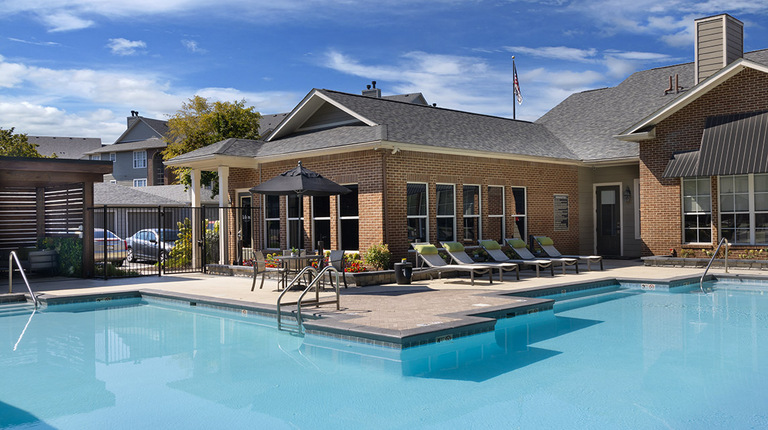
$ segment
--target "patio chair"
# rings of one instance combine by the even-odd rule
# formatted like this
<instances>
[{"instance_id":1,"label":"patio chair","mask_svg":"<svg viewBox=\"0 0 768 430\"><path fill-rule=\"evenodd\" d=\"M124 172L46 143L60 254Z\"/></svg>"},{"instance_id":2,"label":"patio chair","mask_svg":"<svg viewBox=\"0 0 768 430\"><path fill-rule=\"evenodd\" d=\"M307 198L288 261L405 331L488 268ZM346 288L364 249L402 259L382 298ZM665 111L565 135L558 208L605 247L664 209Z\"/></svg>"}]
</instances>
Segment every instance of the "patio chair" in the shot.
<instances>
[{"instance_id":1,"label":"patio chair","mask_svg":"<svg viewBox=\"0 0 768 430\"><path fill-rule=\"evenodd\" d=\"M483 249L484 249L493 260L499 262L511 262L528 267L534 267L536 271L536 276L540 277L540 269L545 268L550 268L551 274L554 277L554 270L552 261L540 259L531 260L515 259L510 259L501 249L501 245L494 240L482 240L478 242Z\"/></svg>"},{"instance_id":2,"label":"patio chair","mask_svg":"<svg viewBox=\"0 0 768 430\"><path fill-rule=\"evenodd\" d=\"M508 262L495 262L479 263L474 261L471 256L466 253L464 245L458 242L441 242L441 244L447 253L451 256L452 260L458 264L471 265L473 264L490 265L499 270L499 281L503 281L503 271L510 271L514 270L516 273L516 279L519 280L519 267L516 263Z\"/></svg>"},{"instance_id":3,"label":"patio chair","mask_svg":"<svg viewBox=\"0 0 768 430\"><path fill-rule=\"evenodd\" d=\"M537 260L537 257L532 254L523 240L516 238L509 238L504 241L510 246L511 250L521 259L530 261ZM540 258L538 259L549 260L554 264L559 262L561 265L563 274L566 274L566 266L574 266L576 272L578 275L578 259L572 258L557 258L550 257L546 258Z\"/></svg>"},{"instance_id":4,"label":"patio chair","mask_svg":"<svg viewBox=\"0 0 768 430\"><path fill-rule=\"evenodd\" d=\"M554 247L554 243L551 238L544 236L533 236L535 240L538 244L549 257L564 258L574 258L581 262L586 262L588 270L591 270L591 264L599 262L600 266L600 270L604 270L603 263L603 257L598 255L563 255Z\"/></svg>"},{"instance_id":5,"label":"patio chair","mask_svg":"<svg viewBox=\"0 0 768 430\"><path fill-rule=\"evenodd\" d=\"M429 244L412 244L417 254L417 259L428 266L423 273L429 273L431 278L431 272L437 272L439 277L445 272L455 271L466 272L470 273L471 285L474 285L474 278L476 274L479 275L489 274L489 283L493 283L492 276L492 270L494 267L488 265L474 264L447 264L439 254L436 246Z\"/></svg>"},{"instance_id":6,"label":"patio chair","mask_svg":"<svg viewBox=\"0 0 768 430\"><path fill-rule=\"evenodd\" d=\"M345 254L344 250L331 250L329 257L329 264L337 270L344 284L344 288L348 288L345 275ZM333 280L335 276L329 271L328 274L332 287L333 285Z\"/></svg>"},{"instance_id":7,"label":"patio chair","mask_svg":"<svg viewBox=\"0 0 768 430\"><path fill-rule=\"evenodd\" d=\"M251 291L254 291L256 280L258 274L262 274L260 288L261 290L263 287L265 276L267 272L278 273L278 290L279 288L279 284L285 282L285 276L286 270L283 268L277 268L267 267L264 255L262 251L254 251L255 260L253 266L253 279Z\"/></svg>"}]
</instances>

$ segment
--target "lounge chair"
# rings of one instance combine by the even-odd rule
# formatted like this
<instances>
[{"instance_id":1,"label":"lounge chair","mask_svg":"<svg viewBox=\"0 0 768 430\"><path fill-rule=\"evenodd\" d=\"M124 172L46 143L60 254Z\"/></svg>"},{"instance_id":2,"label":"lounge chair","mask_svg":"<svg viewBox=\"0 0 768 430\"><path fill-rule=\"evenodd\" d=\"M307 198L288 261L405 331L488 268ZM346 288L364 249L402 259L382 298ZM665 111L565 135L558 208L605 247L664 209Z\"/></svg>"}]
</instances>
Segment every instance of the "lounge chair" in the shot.
<instances>
[{"instance_id":1,"label":"lounge chair","mask_svg":"<svg viewBox=\"0 0 768 430\"><path fill-rule=\"evenodd\" d=\"M510 246L513 252L521 259L530 261L538 259L530 252L524 240L516 238L511 238L509 239L505 239L506 243ZM578 259L574 258L557 258L550 257L546 258L554 263L561 263L563 274L566 274L566 266L573 265L577 273L579 272L578 265Z\"/></svg>"},{"instance_id":2,"label":"lounge chair","mask_svg":"<svg viewBox=\"0 0 768 430\"><path fill-rule=\"evenodd\" d=\"M551 275L554 276L553 262L549 260L539 259L532 260L514 259L508 258L506 254L501 249L501 245L494 240L481 240L479 243L481 247L485 250L494 261L501 262L511 262L525 266L531 266L535 268L537 277L540 277L540 269L545 268L550 268Z\"/></svg>"},{"instance_id":3,"label":"lounge chair","mask_svg":"<svg viewBox=\"0 0 768 430\"><path fill-rule=\"evenodd\" d=\"M329 265L333 266L339 273L340 278L342 279L344 284L344 288L348 288L345 273L345 254L344 250L331 250L329 256ZM330 280L331 285L333 286L333 279L335 276L330 272L328 272L328 276Z\"/></svg>"},{"instance_id":4,"label":"lounge chair","mask_svg":"<svg viewBox=\"0 0 768 430\"><path fill-rule=\"evenodd\" d=\"M494 267L486 265L475 264L465 265L467 264L456 265L446 263L439 254L436 246L429 244L414 244L413 246L417 254L417 259L428 266L423 273L437 272L439 277L443 272L458 271L469 272L471 281L471 285L474 285L474 278L476 274L479 275L489 274L489 281L492 285L492 270Z\"/></svg>"},{"instance_id":5,"label":"lounge chair","mask_svg":"<svg viewBox=\"0 0 768 430\"><path fill-rule=\"evenodd\" d=\"M262 251L255 251L254 254L255 259L253 265L253 279L251 291L254 291L256 280L258 274L262 274L260 288L262 290L266 273L269 272L278 273L278 290L280 283L285 284L285 276L286 270L282 268L277 268L267 267L264 255Z\"/></svg>"},{"instance_id":6,"label":"lounge chair","mask_svg":"<svg viewBox=\"0 0 768 430\"><path fill-rule=\"evenodd\" d=\"M554 243L551 238L544 236L534 236L534 239L543 250L549 257L560 258L573 258L577 259L581 262L586 262L588 270L591 270L591 264L594 263L599 262L600 266L600 270L604 270L603 265L603 257L598 255L563 255L554 247Z\"/></svg>"},{"instance_id":7,"label":"lounge chair","mask_svg":"<svg viewBox=\"0 0 768 430\"><path fill-rule=\"evenodd\" d=\"M441 242L441 244L445 250L456 264L473 265L477 264L486 265L491 265L499 270L499 281L503 281L503 271L515 271L517 280L519 280L519 268L516 263L506 262L499 262L477 263L467 254L463 245L458 242Z\"/></svg>"}]
</instances>

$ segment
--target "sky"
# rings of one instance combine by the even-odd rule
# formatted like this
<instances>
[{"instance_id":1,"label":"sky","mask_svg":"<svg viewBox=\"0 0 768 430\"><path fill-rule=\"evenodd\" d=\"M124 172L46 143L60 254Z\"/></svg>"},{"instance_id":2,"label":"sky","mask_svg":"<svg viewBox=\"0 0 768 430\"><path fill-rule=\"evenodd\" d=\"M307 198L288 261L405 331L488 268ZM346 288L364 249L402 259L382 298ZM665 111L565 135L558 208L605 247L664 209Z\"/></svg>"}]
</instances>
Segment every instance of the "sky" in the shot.
<instances>
[{"instance_id":1,"label":"sky","mask_svg":"<svg viewBox=\"0 0 768 430\"><path fill-rule=\"evenodd\" d=\"M764 0L650 0L293 0L0 0L0 128L30 135L101 138L106 145L114 142L126 128L126 119L134 109L147 118L166 119L180 109L183 102L198 94L211 100L244 101L262 114L289 112L315 87L359 94L373 80L385 95L421 92L429 102L441 107L513 118L512 55L515 60L523 101L515 106L517 119L533 121L573 93L616 85L636 71L693 61L693 19L727 12L744 23L744 52L768 48L768 3Z\"/></svg>"}]
</instances>

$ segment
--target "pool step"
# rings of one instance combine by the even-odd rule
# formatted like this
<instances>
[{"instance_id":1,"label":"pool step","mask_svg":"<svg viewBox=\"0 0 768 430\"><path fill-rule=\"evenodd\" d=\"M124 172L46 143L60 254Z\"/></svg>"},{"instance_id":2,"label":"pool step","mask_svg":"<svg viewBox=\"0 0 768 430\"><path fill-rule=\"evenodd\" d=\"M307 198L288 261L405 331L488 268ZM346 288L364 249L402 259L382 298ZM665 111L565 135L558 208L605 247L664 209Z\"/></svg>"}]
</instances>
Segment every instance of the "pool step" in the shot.
<instances>
[{"instance_id":1,"label":"pool step","mask_svg":"<svg viewBox=\"0 0 768 430\"><path fill-rule=\"evenodd\" d=\"M22 315L27 315L32 313L35 309L34 304L29 303L25 302L17 302L19 303L4 304L0 305L0 318L4 317Z\"/></svg>"},{"instance_id":2,"label":"pool step","mask_svg":"<svg viewBox=\"0 0 768 430\"><path fill-rule=\"evenodd\" d=\"M624 298L630 295L642 294L642 291L623 289L616 289L616 290L605 292L596 292L593 294L589 294L586 292L579 294L575 297L564 297L563 299L559 299L556 297L549 297L555 299L554 308L555 312L560 312L592 305L619 299Z\"/></svg>"}]
</instances>

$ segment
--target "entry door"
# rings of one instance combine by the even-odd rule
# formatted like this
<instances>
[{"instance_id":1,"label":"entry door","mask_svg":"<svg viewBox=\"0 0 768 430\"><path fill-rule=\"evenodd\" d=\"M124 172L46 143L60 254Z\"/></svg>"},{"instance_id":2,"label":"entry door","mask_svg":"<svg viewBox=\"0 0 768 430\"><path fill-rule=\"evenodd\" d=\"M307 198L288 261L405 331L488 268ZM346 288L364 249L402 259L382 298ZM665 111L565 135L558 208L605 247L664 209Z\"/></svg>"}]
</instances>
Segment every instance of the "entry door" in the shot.
<instances>
[{"instance_id":1,"label":"entry door","mask_svg":"<svg viewBox=\"0 0 768 430\"><path fill-rule=\"evenodd\" d=\"M244 194L240 194L240 211L239 224L238 228L242 242L242 248L251 248L252 242L251 244L252 234L251 230L252 224L252 198L249 192L248 194L242 193Z\"/></svg>"},{"instance_id":2,"label":"entry door","mask_svg":"<svg viewBox=\"0 0 768 430\"><path fill-rule=\"evenodd\" d=\"M596 237L597 251L598 255L611 256L619 256L621 253L621 241L620 200L620 186L598 186L596 189L597 213L597 233Z\"/></svg>"}]
</instances>

